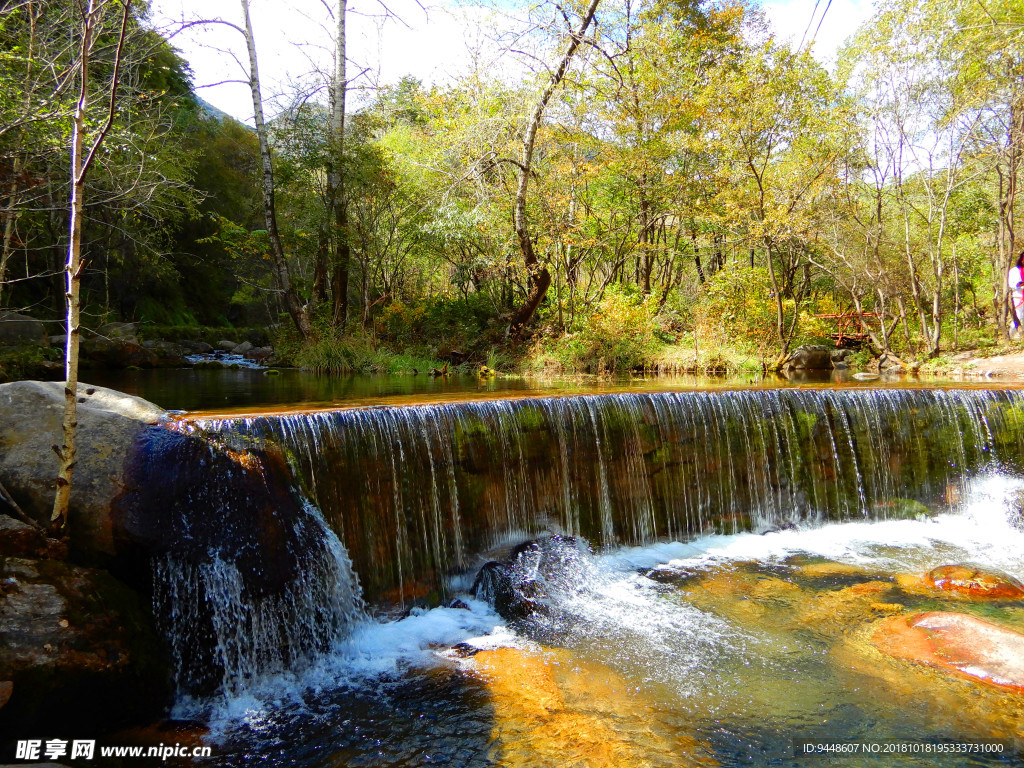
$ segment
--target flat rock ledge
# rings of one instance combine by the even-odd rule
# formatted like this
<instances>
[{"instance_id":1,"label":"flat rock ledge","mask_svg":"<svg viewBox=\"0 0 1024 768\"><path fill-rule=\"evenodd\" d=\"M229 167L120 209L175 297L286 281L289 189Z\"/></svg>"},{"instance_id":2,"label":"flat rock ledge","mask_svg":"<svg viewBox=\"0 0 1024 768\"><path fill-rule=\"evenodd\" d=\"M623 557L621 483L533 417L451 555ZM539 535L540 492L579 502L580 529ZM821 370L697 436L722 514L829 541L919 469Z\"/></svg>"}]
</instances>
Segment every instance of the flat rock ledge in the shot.
<instances>
[{"instance_id":1,"label":"flat rock ledge","mask_svg":"<svg viewBox=\"0 0 1024 768\"><path fill-rule=\"evenodd\" d=\"M871 637L871 643L881 652L893 658L932 667L957 677L1015 693L1024 694L1024 634L963 613L935 611L908 615L897 615L881 621Z\"/></svg>"}]
</instances>

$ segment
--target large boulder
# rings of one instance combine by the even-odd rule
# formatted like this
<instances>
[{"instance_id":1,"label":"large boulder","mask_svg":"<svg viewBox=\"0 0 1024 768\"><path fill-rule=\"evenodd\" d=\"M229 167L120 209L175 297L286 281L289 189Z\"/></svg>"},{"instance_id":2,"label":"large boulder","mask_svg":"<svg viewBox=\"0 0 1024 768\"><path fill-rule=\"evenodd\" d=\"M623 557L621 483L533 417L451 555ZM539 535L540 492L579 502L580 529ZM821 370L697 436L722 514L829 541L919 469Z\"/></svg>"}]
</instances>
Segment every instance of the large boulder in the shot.
<instances>
[{"instance_id":1,"label":"large boulder","mask_svg":"<svg viewBox=\"0 0 1024 768\"><path fill-rule=\"evenodd\" d=\"M110 502L123 491L125 466L137 438L146 428L162 420L167 414L157 406L142 399L112 390L79 383L77 447L78 457L73 478L69 523L72 533L71 550L91 562L101 562L115 553ZM61 444L61 429L64 405L64 388L61 382L22 381L0 385L0 480L25 512L44 524L48 522L59 463L52 446Z\"/></svg>"},{"instance_id":2,"label":"large boulder","mask_svg":"<svg viewBox=\"0 0 1024 768\"><path fill-rule=\"evenodd\" d=\"M157 341L152 346L150 350L156 357L156 364L160 367L187 367L189 364L185 357L190 353L187 349L181 345L166 341Z\"/></svg>"},{"instance_id":3,"label":"large boulder","mask_svg":"<svg viewBox=\"0 0 1024 768\"><path fill-rule=\"evenodd\" d=\"M795 349L786 360L785 367L795 370L830 370L833 366L830 349L822 345L803 345Z\"/></svg>"},{"instance_id":4,"label":"large boulder","mask_svg":"<svg viewBox=\"0 0 1024 768\"><path fill-rule=\"evenodd\" d=\"M0 680L10 682L10 698L0 715L0 743L38 729L74 721L76 729L102 731L122 723L159 716L169 693L167 669L148 609L142 606L137 595L104 571L79 567L61 561L0 557Z\"/></svg>"},{"instance_id":5,"label":"large boulder","mask_svg":"<svg viewBox=\"0 0 1024 768\"><path fill-rule=\"evenodd\" d=\"M273 354L273 347L256 347L244 355L249 360L260 361L269 359Z\"/></svg>"},{"instance_id":6,"label":"large boulder","mask_svg":"<svg viewBox=\"0 0 1024 768\"><path fill-rule=\"evenodd\" d=\"M135 323L113 322L102 326L95 332L99 335L111 339L130 339L137 342L137 326Z\"/></svg>"},{"instance_id":7,"label":"large boulder","mask_svg":"<svg viewBox=\"0 0 1024 768\"><path fill-rule=\"evenodd\" d=\"M22 314L6 311L0 311L0 347L17 346L24 344L30 344L44 346L49 345L49 339L42 322L38 320Z\"/></svg>"},{"instance_id":8,"label":"large boulder","mask_svg":"<svg viewBox=\"0 0 1024 768\"><path fill-rule=\"evenodd\" d=\"M80 353L84 367L124 368L135 367L156 367L159 363L159 356L152 350L146 349L134 337L112 338L98 336L88 339L82 339L80 343Z\"/></svg>"}]
</instances>

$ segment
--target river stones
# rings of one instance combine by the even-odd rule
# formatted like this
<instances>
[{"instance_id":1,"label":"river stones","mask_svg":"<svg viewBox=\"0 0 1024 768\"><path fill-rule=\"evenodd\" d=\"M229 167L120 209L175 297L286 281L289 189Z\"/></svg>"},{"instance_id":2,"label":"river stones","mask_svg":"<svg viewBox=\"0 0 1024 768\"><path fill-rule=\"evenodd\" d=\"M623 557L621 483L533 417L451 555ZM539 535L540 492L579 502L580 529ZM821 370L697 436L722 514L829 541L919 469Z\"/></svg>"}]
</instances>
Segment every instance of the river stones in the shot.
<instances>
[{"instance_id":1,"label":"river stones","mask_svg":"<svg viewBox=\"0 0 1024 768\"><path fill-rule=\"evenodd\" d=\"M8 557L0 558L0 680L7 681L10 700L0 717L0 742L68 722L73 712L75 725L85 731L109 727L140 717L158 717L169 693L163 656L147 605L139 597L105 571L79 567L61 561Z\"/></svg>"},{"instance_id":2,"label":"river stones","mask_svg":"<svg viewBox=\"0 0 1024 768\"><path fill-rule=\"evenodd\" d=\"M1013 600L1024 599L1024 585L1012 577L1007 575L984 571L966 565L950 565L935 568L925 576L925 582L936 589L964 594L973 597Z\"/></svg>"},{"instance_id":3,"label":"river stones","mask_svg":"<svg viewBox=\"0 0 1024 768\"><path fill-rule=\"evenodd\" d=\"M881 621L871 638L872 645L890 657L936 668L951 675L1018 693L1024 693L1024 634L963 613L945 612L928 612L892 617Z\"/></svg>"},{"instance_id":4,"label":"river stones","mask_svg":"<svg viewBox=\"0 0 1024 768\"><path fill-rule=\"evenodd\" d=\"M929 595L939 592L950 598L973 600L1024 600L1024 585L1014 577L992 570L985 570L969 565L946 565L935 568L923 576L901 574L896 577L897 582L902 589L910 594Z\"/></svg>"},{"instance_id":5,"label":"river stones","mask_svg":"<svg viewBox=\"0 0 1024 768\"><path fill-rule=\"evenodd\" d=\"M487 686L493 713L493 738L500 756L499 763L507 768L586 766L590 768L614 768L659 765L716 767L709 747L695 739L687 729L660 727L656 706L618 675L603 665L575 659L567 649L531 650L500 648L480 651L472 657L470 672Z\"/></svg>"}]
</instances>

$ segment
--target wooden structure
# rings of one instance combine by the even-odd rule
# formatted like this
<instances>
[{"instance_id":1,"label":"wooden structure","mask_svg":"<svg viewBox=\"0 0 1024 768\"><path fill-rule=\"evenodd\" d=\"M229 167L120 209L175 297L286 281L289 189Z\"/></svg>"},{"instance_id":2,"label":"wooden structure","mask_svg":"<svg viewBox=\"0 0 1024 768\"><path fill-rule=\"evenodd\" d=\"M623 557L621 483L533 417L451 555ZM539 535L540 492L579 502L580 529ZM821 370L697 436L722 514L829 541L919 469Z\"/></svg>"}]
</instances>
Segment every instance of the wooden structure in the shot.
<instances>
[{"instance_id":1,"label":"wooden structure","mask_svg":"<svg viewBox=\"0 0 1024 768\"><path fill-rule=\"evenodd\" d=\"M878 328L881 322L877 313L871 312L858 312L852 311L836 314L822 314L813 316L817 319L831 323L834 329L829 335L834 340L837 347L848 347L859 346L870 339L869 332Z\"/></svg>"}]
</instances>

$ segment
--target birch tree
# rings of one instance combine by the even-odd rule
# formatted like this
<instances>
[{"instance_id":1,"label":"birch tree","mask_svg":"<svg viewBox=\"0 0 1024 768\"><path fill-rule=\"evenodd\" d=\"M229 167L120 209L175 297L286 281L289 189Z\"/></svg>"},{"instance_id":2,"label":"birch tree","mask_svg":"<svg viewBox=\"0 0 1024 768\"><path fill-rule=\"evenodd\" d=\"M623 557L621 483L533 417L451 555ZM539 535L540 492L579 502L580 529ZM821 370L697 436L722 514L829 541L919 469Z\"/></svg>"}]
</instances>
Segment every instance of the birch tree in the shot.
<instances>
[{"instance_id":1,"label":"birch tree","mask_svg":"<svg viewBox=\"0 0 1024 768\"><path fill-rule=\"evenodd\" d=\"M307 339L311 331L309 315L301 303L292 281L281 237L278 229L275 196L274 168L266 122L264 117L263 104L256 49L249 8L249 0L241 0L244 28L240 30L244 34L249 62L249 84L253 101L254 119L262 161L263 207L264 218L270 245L270 257L274 278L286 309L300 335Z\"/></svg>"},{"instance_id":2,"label":"birch tree","mask_svg":"<svg viewBox=\"0 0 1024 768\"><path fill-rule=\"evenodd\" d=\"M80 22L80 46L78 54L78 98L72 121L71 166L70 238L66 267L66 296L65 403L62 425L62 447L53 447L60 461L50 527L61 537L67 533L71 486L76 457L78 361L80 330L80 281L83 265L81 258L83 203L86 177L105 138L113 125L116 115L118 81L130 17L132 0L79 0L76 6ZM90 133L87 123L91 92L90 66L95 47L109 12L120 7L121 21L115 51L105 119L97 132Z\"/></svg>"}]
</instances>

